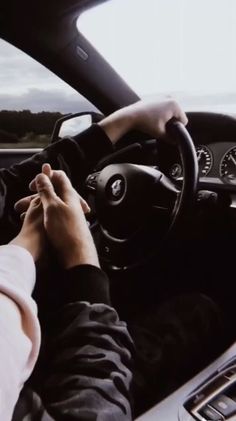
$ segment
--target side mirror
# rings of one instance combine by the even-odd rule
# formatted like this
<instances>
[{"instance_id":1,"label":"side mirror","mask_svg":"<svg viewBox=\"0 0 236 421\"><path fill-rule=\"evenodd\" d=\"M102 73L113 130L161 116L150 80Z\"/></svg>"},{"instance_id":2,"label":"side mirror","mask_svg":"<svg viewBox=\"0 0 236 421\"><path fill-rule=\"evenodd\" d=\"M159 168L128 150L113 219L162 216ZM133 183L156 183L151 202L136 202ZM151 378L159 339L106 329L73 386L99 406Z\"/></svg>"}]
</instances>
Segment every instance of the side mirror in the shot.
<instances>
[{"instance_id":1,"label":"side mirror","mask_svg":"<svg viewBox=\"0 0 236 421\"><path fill-rule=\"evenodd\" d=\"M63 117L56 121L52 135L52 143L53 143L62 138L66 136L72 137L82 132L90 127L94 123L101 121L104 117L103 115L98 113L92 112L83 112L79 113L73 114L66 115L68 116Z\"/></svg>"}]
</instances>

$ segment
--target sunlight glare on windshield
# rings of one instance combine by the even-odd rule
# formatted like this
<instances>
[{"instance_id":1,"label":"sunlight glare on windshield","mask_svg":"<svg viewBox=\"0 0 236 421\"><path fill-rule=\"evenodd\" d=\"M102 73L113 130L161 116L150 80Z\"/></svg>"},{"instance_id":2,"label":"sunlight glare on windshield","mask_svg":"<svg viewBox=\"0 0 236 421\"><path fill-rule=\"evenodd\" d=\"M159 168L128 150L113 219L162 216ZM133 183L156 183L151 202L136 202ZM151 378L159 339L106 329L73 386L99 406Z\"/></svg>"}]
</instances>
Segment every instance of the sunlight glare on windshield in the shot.
<instances>
[{"instance_id":1,"label":"sunlight glare on windshield","mask_svg":"<svg viewBox=\"0 0 236 421\"><path fill-rule=\"evenodd\" d=\"M141 97L151 96L158 94L175 96L189 108L197 107L200 103L211 104L215 107L220 106L225 102L236 109L236 0L110 0L84 13L78 20L78 28L124 79Z\"/></svg>"}]
</instances>

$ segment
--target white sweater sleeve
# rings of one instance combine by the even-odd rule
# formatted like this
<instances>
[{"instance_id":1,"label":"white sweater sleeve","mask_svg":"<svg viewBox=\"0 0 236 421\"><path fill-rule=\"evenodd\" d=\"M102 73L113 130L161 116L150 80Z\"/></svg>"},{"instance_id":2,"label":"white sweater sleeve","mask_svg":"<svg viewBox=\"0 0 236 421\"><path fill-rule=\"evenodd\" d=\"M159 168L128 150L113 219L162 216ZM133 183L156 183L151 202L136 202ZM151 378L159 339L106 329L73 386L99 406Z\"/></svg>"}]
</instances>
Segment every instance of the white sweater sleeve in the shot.
<instances>
[{"instance_id":1,"label":"white sweater sleeve","mask_svg":"<svg viewBox=\"0 0 236 421\"><path fill-rule=\"evenodd\" d=\"M0 246L0 380L0 419L6 421L11 420L14 408L23 385L32 372L38 356L40 345L40 328L37 316L37 306L31 296L34 287L36 275L34 262L30 253L23 248L13 245L7 245L5 246Z\"/></svg>"}]
</instances>

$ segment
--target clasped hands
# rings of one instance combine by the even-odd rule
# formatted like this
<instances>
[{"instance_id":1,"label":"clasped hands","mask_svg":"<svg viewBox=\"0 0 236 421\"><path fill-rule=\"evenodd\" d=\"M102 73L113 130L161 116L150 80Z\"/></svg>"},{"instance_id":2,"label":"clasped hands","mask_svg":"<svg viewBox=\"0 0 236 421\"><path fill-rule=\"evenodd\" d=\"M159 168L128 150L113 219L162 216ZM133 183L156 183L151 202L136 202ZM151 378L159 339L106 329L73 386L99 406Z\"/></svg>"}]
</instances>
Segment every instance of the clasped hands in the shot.
<instances>
[{"instance_id":1,"label":"clasped hands","mask_svg":"<svg viewBox=\"0 0 236 421\"><path fill-rule=\"evenodd\" d=\"M76 191L72 186L70 181L63 171L52 170L49 164L42 165L42 173L37 175L34 180L30 183L30 188L33 194L18 201L15 205L15 210L21 214L23 220L23 224L20 232L10 243L26 248L31 253L35 261L43 254L47 240L56 252L59 261L65 269L82 264L91 264L99 267L99 264L96 249L84 215L90 211L89 207L87 203Z\"/></svg>"}]
</instances>

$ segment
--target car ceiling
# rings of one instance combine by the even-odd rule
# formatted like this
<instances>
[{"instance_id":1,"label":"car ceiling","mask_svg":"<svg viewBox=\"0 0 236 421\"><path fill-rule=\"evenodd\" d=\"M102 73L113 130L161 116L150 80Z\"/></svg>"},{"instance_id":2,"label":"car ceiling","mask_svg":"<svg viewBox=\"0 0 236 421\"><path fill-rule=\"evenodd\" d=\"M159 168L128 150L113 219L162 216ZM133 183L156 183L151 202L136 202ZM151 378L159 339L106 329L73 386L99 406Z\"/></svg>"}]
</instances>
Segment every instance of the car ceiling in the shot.
<instances>
[{"instance_id":1,"label":"car ceiling","mask_svg":"<svg viewBox=\"0 0 236 421\"><path fill-rule=\"evenodd\" d=\"M84 37L78 32L76 24L78 16L86 9L109 0L22 0L4 0L0 5L0 37L21 49L51 70L97 106L105 114L109 113L118 108L136 101L138 97L119 76ZM85 60L78 56L77 51L78 47L85 51L88 58Z\"/></svg>"}]
</instances>

